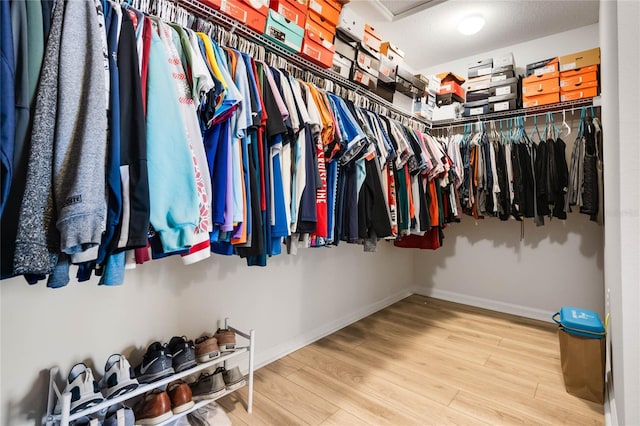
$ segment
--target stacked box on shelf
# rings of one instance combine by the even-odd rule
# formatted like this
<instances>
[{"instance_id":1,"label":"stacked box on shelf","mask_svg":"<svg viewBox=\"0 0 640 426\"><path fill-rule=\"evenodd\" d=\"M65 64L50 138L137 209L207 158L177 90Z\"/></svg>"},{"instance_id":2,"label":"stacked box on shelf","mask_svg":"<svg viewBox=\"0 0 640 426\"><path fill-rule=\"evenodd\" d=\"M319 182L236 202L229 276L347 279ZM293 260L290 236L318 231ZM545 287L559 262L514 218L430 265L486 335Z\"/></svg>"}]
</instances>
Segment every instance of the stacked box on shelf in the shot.
<instances>
[{"instance_id":1,"label":"stacked box on shelf","mask_svg":"<svg viewBox=\"0 0 640 426\"><path fill-rule=\"evenodd\" d=\"M364 86L370 90L375 91L378 85L379 71L379 54L363 43L359 43L356 48L356 58L353 67L352 67L351 80Z\"/></svg>"},{"instance_id":2,"label":"stacked box on shelf","mask_svg":"<svg viewBox=\"0 0 640 426\"><path fill-rule=\"evenodd\" d=\"M434 111L436 108L436 94L440 84L440 79L433 75L429 76L418 75L416 77L425 83L426 87L422 95L415 98L413 104L412 113L420 117L430 120L434 120Z\"/></svg>"},{"instance_id":3,"label":"stacked box on shelf","mask_svg":"<svg viewBox=\"0 0 640 426\"><path fill-rule=\"evenodd\" d=\"M356 47L358 42L346 39L341 33L337 33L334 40L335 52L333 60L333 70L342 76L348 79L351 75L351 71L356 58Z\"/></svg>"},{"instance_id":4,"label":"stacked box on shelf","mask_svg":"<svg viewBox=\"0 0 640 426\"><path fill-rule=\"evenodd\" d=\"M379 53L382 41L380 36L373 27L366 23L364 27L364 32L363 36L362 43L366 45L373 50Z\"/></svg>"},{"instance_id":5,"label":"stacked box on shelf","mask_svg":"<svg viewBox=\"0 0 640 426\"><path fill-rule=\"evenodd\" d=\"M342 8L339 18L339 22L337 26L334 40L335 50L333 61L333 70L348 79L351 75L351 71L356 55L356 46L362 40L364 32L364 22L360 20L359 16L348 5Z\"/></svg>"},{"instance_id":6,"label":"stacked box on shelf","mask_svg":"<svg viewBox=\"0 0 640 426\"><path fill-rule=\"evenodd\" d=\"M560 80L560 95L561 101L570 101L594 97L599 94L599 74L600 52L599 47L585 51L565 56L559 58Z\"/></svg>"},{"instance_id":7,"label":"stacked box on shelf","mask_svg":"<svg viewBox=\"0 0 640 426\"><path fill-rule=\"evenodd\" d=\"M269 0L200 0L201 2L218 10L252 29L257 32L262 33L265 31L269 7Z\"/></svg>"},{"instance_id":8,"label":"stacked box on shelf","mask_svg":"<svg viewBox=\"0 0 640 426\"><path fill-rule=\"evenodd\" d=\"M396 89L397 70L399 65L402 65L404 58L404 52L394 45L388 42L380 43L380 49L379 76L378 85L376 91L377 94L390 102L393 102L393 97L395 93Z\"/></svg>"},{"instance_id":9,"label":"stacked box on shelf","mask_svg":"<svg viewBox=\"0 0 640 426\"><path fill-rule=\"evenodd\" d=\"M558 57L549 59L526 65L526 71L527 77L524 78L522 84L523 107L527 108L558 103L560 99L559 64Z\"/></svg>"},{"instance_id":10,"label":"stacked box on shelf","mask_svg":"<svg viewBox=\"0 0 640 426\"><path fill-rule=\"evenodd\" d=\"M422 80L414 75L405 68L404 64L402 64L397 67L396 78L396 91L397 91L409 97L422 96L426 87L426 83Z\"/></svg>"},{"instance_id":11,"label":"stacked box on shelf","mask_svg":"<svg viewBox=\"0 0 640 426\"><path fill-rule=\"evenodd\" d=\"M489 93L489 112L499 112L517 109L518 85L518 79L515 74L515 63L512 53L500 57L494 58L493 66L490 80Z\"/></svg>"},{"instance_id":12,"label":"stacked box on shelf","mask_svg":"<svg viewBox=\"0 0 640 426\"><path fill-rule=\"evenodd\" d=\"M338 24L336 28L337 32L342 34L344 39L359 42L363 40L364 36L364 22L357 13L352 10L349 5L345 5L341 11Z\"/></svg>"},{"instance_id":13,"label":"stacked box on shelf","mask_svg":"<svg viewBox=\"0 0 640 426\"><path fill-rule=\"evenodd\" d=\"M301 56L318 65L324 68L331 68L333 64L333 60L335 51L334 40L341 9L341 4L334 0L310 0L306 9L306 17L304 26L305 30Z\"/></svg>"},{"instance_id":14,"label":"stacked box on shelf","mask_svg":"<svg viewBox=\"0 0 640 426\"><path fill-rule=\"evenodd\" d=\"M303 28L305 27L306 14L307 10L307 4L305 0L270 0L269 7L277 12L288 20Z\"/></svg>"},{"instance_id":15,"label":"stacked box on shelf","mask_svg":"<svg viewBox=\"0 0 640 426\"><path fill-rule=\"evenodd\" d=\"M298 53L301 51L302 47L304 32L303 28L296 24L286 19L285 17L274 10L269 9L267 19L264 35L287 50Z\"/></svg>"},{"instance_id":16,"label":"stacked box on shelf","mask_svg":"<svg viewBox=\"0 0 640 426\"><path fill-rule=\"evenodd\" d=\"M491 76L493 68L493 58L490 58L477 61L469 65L468 72L468 77L466 85L466 98L464 116L471 116L485 114L489 113L489 103Z\"/></svg>"}]
</instances>

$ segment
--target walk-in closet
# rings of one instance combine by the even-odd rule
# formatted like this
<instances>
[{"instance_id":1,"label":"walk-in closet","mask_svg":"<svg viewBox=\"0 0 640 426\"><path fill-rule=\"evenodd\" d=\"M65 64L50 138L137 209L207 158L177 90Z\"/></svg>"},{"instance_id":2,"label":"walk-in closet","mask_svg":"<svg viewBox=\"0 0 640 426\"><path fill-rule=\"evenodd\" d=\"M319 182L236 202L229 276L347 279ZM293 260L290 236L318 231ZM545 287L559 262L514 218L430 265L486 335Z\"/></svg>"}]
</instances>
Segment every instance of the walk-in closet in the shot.
<instances>
[{"instance_id":1,"label":"walk-in closet","mask_svg":"<svg viewBox=\"0 0 640 426\"><path fill-rule=\"evenodd\" d=\"M0 425L484 425L541 424L640 425L640 203L639 84L640 1L622 0L0 0L0 92Z\"/></svg>"}]
</instances>

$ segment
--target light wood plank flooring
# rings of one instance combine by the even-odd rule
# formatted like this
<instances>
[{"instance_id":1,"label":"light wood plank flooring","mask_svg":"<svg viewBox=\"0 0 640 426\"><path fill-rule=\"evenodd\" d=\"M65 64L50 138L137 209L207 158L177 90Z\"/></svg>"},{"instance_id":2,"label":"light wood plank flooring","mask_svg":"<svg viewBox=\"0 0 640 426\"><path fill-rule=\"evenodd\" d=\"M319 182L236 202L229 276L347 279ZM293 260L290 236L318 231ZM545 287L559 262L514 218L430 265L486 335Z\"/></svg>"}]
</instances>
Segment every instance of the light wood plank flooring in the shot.
<instances>
[{"instance_id":1,"label":"light wood plank flooring","mask_svg":"<svg viewBox=\"0 0 640 426\"><path fill-rule=\"evenodd\" d=\"M255 377L253 414L249 415L245 410L246 388L221 400L220 404L227 412L234 425L406 425L449 424L469 425L484 424L547 424L604 425L603 407L566 394L563 386L556 327L545 323L421 296L414 295L293 353L257 371Z\"/></svg>"}]
</instances>

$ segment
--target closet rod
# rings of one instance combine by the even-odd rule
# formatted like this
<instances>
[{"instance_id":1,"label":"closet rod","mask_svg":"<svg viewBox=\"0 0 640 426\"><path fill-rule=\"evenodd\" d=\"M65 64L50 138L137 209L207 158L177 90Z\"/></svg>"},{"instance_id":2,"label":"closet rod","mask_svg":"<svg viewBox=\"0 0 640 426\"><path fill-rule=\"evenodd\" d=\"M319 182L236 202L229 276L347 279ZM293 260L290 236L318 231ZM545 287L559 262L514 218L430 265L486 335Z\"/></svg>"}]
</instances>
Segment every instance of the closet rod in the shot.
<instances>
[{"instance_id":1,"label":"closet rod","mask_svg":"<svg viewBox=\"0 0 640 426\"><path fill-rule=\"evenodd\" d=\"M249 40L253 42L257 42L300 68L311 71L314 74L322 78L330 80L337 84L368 98L373 102L414 122L427 127L432 127L430 122L398 108L391 103L372 92L347 79L330 69L323 69L298 55L287 50L265 37L261 34L237 22L233 19L197 0L176 0L176 3L188 10L195 15L210 20L215 24L242 35Z\"/></svg>"},{"instance_id":2,"label":"closet rod","mask_svg":"<svg viewBox=\"0 0 640 426\"><path fill-rule=\"evenodd\" d=\"M485 114L471 117L465 117L457 119L435 121L432 123L432 129L446 128L451 127L458 127L463 125L480 121L493 121L516 117L531 117L543 115L550 112L573 111L586 106L600 107L600 97L584 99L579 100L563 102L555 104L515 110Z\"/></svg>"}]
</instances>

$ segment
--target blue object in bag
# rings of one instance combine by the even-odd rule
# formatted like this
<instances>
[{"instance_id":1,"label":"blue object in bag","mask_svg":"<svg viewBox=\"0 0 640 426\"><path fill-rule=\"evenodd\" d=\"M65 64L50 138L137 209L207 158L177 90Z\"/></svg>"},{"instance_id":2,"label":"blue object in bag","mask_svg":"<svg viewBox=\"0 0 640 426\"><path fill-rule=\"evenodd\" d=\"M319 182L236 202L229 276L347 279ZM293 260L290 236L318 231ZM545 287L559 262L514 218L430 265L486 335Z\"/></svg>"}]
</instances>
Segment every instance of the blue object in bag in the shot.
<instances>
[{"instance_id":1,"label":"blue object in bag","mask_svg":"<svg viewBox=\"0 0 640 426\"><path fill-rule=\"evenodd\" d=\"M565 331L568 333L580 336L599 339L605 337L606 333L605 329L597 313L593 311L586 309L564 306L560 311L553 315L552 319Z\"/></svg>"}]
</instances>

